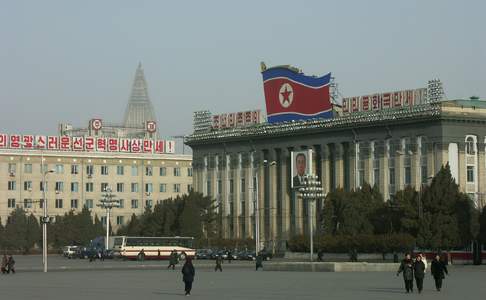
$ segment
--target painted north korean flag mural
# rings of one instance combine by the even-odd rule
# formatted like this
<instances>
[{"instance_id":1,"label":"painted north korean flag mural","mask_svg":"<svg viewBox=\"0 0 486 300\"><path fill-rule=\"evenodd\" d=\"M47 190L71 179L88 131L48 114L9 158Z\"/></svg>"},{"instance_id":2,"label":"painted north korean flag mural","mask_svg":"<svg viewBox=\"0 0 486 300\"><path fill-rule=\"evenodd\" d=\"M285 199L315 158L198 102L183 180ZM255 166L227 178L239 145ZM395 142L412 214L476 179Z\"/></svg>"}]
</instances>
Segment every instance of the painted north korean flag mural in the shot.
<instances>
[{"instance_id":1,"label":"painted north korean flag mural","mask_svg":"<svg viewBox=\"0 0 486 300\"><path fill-rule=\"evenodd\" d=\"M262 72L263 78L268 122L270 123L317 118L328 118L332 117L332 107L330 99L329 87L331 72L321 77L307 76L285 67L275 67L267 69Z\"/></svg>"}]
</instances>

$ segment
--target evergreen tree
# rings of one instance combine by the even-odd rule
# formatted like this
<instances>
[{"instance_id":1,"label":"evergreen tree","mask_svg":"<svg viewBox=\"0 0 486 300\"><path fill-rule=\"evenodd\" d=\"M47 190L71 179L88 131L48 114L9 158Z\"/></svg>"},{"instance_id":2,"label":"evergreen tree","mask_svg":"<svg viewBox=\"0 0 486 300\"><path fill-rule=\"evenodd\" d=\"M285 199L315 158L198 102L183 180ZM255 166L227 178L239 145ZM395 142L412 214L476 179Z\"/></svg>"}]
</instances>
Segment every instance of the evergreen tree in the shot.
<instances>
[{"instance_id":1,"label":"evergreen tree","mask_svg":"<svg viewBox=\"0 0 486 300\"><path fill-rule=\"evenodd\" d=\"M479 219L479 227L480 225L478 236L478 240L482 242L484 246L485 244L486 246L486 205L484 208L483 206Z\"/></svg>"}]
</instances>

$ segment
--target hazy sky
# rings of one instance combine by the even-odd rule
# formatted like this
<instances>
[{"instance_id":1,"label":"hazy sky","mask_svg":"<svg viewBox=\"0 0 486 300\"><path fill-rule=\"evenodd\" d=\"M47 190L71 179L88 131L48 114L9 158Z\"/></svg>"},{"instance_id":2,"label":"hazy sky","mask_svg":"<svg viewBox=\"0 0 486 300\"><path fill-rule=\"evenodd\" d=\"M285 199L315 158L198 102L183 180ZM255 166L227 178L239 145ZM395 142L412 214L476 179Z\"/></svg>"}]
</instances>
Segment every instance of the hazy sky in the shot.
<instances>
[{"instance_id":1,"label":"hazy sky","mask_svg":"<svg viewBox=\"0 0 486 300\"><path fill-rule=\"evenodd\" d=\"M28 134L55 134L58 122L70 122L76 126L86 126L90 118L99 117L107 121L121 123L138 61L142 62L162 136L189 134L192 130L192 114L194 110L209 109L212 113L231 112L265 107L259 61L265 61L267 65L291 64L300 68L307 74L321 75L330 71L335 76L343 96L350 96L390 90L424 87L429 79L440 78L444 84L446 95L450 98L468 97L472 95L486 96L486 26L484 20L486 1L272 1L64 1L14 1L0 0L0 132Z\"/></svg>"}]
</instances>

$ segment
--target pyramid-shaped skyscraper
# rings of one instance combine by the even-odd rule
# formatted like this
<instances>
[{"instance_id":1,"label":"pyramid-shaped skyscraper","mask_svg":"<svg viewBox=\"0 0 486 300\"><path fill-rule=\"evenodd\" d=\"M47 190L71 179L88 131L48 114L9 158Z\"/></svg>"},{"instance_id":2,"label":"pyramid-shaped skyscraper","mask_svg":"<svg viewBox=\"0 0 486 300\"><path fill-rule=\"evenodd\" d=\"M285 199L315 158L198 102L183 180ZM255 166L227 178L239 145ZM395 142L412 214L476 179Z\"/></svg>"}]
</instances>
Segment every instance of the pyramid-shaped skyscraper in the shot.
<instances>
[{"instance_id":1,"label":"pyramid-shaped skyscraper","mask_svg":"<svg viewBox=\"0 0 486 300\"><path fill-rule=\"evenodd\" d=\"M139 63L138 67L135 74L135 78L132 87L131 93L128 104L126 109L123 123L124 127L131 128L135 128L144 127L147 121L156 121L154 109L149 97L147 85L141 63Z\"/></svg>"}]
</instances>

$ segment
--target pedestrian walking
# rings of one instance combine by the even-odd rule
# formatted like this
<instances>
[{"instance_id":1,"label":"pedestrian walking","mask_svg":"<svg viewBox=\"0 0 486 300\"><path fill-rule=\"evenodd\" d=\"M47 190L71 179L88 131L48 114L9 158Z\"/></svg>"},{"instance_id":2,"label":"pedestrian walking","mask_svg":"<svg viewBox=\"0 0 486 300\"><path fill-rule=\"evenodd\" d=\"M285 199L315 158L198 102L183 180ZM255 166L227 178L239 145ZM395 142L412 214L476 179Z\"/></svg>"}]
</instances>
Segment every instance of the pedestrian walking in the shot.
<instances>
[{"instance_id":1,"label":"pedestrian walking","mask_svg":"<svg viewBox=\"0 0 486 300\"><path fill-rule=\"evenodd\" d=\"M428 265L426 255L423 253L421 253L420 256L421 256L421 260L424 264L425 268L424 273L428 273L427 272Z\"/></svg>"},{"instance_id":2,"label":"pedestrian walking","mask_svg":"<svg viewBox=\"0 0 486 300\"><path fill-rule=\"evenodd\" d=\"M195 275L195 271L194 267L192 263L192 259L189 257L187 257L182 269L183 279L184 284L185 282L185 295L188 296L190 295L192 289L192 285L194 280Z\"/></svg>"},{"instance_id":3,"label":"pedestrian walking","mask_svg":"<svg viewBox=\"0 0 486 300\"><path fill-rule=\"evenodd\" d=\"M142 250L138 253L137 257L139 261L144 262L145 256L145 254L144 249L140 249Z\"/></svg>"},{"instance_id":4,"label":"pedestrian walking","mask_svg":"<svg viewBox=\"0 0 486 300\"><path fill-rule=\"evenodd\" d=\"M215 268L215 273L218 269L221 273L222 271L222 258L219 254L218 256L217 254L215 262L216 263Z\"/></svg>"},{"instance_id":5,"label":"pedestrian walking","mask_svg":"<svg viewBox=\"0 0 486 300\"><path fill-rule=\"evenodd\" d=\"M5 253L2 258L0 268L2 269L0 269L2 273L2 274L6 274L7 273L8 259L7 255Z\"/></svg>"},{"instance_id":6,"label":"pedestrian walking","mask_svg":"<svg viewBox=\"0 0 486 300\"><path fill-rule=\"evenodd\" d=\"M433 277L435 282L436 290L440 291L442 287L442 280L445 278L444 273L448 275L448 271L446 265L440 258L439 254L438 253L433 261L432 260L431 267L431 274Z\"/></svg>"},{"instance_id":7,"label":"pedestrian walking","mask_svg":"<svg viewBox=\"0 0 486 300\"><path fill-rule=\"evenodd\" d=\"M417 288L419 293L421 293L423 289L423 282L425 274L425 265L422 259L422 255L419 254L416 258L416 260L413 266L413 271L416 283Z\"/></svg>"},{"instance_id":8,"label":"pedestrian walking","mask_svg":"<svg viewBox=\"0 0 486 300\"><path fill-rule=\"evenodd\" d=\"M15 274L15 261L12 255L11 254L8 258L7 267L7 273L13 272L11 273L14 274Z\"/></svg>"},{"instance_id":9,"label":"pedestrian walking","mask_svg":"<svg viewBox=\"0 0 486 300\"><path fill-rule=\"evenodd\" d=\"M263 268L263 258L261 254L258 254L256 257L256 270L257 272L259 268Z\"/></svg>"},{"instance_id":10,"label":"pedestrian walking","mask_svg":"<svg viewBox=\"0 0 486 300\"><path fill-rule=\"evenodd\" d=\"M233 256L232 257L232 253L229 249L227 252L227 257L228 263L231 263Z\"/></svg>"},{"instance_id":11,"label":"pedestrian walking","mask_svg":"<svg viewBox=\"0 0 486 300\"><path fill-rule=\"evenodd\" d=\"M169 262L168 269L172 267L173 271L175 268L175 266L178 262L178 257L177 252L175 249L171 252Z\"/></svg>"},{"instance_id":12,"label":"pedestrian walking","mask_svg":"<svg viewBox=\"0 0 486 300\"><path fill-rule=\"evenodd\" d=\"M411 258L411 255L407 253L405 257L405 259L403 259L397 272L397 277L402 271L403 273L403 277L405 285L406 293L413 292L413 262Z\"/></svg>"}]
</instances>

